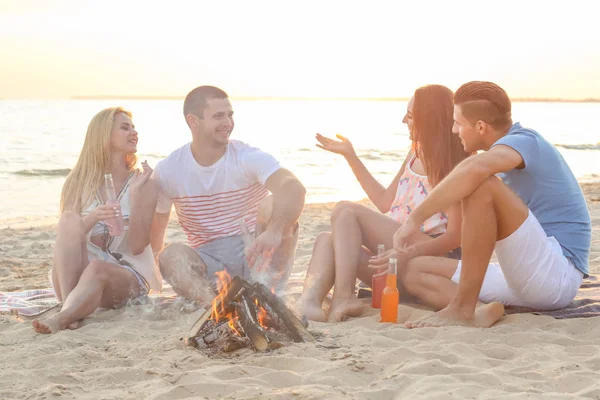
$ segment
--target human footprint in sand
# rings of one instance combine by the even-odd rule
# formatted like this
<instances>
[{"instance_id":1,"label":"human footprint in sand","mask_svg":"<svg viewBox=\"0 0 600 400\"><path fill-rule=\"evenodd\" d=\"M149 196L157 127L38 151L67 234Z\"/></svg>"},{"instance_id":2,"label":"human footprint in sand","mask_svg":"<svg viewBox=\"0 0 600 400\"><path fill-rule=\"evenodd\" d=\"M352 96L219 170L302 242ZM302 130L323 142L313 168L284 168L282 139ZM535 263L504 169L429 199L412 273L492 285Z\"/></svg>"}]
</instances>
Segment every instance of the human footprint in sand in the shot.
<instances>
[{"instance_id":1,"label":"human footprint in sand","mask_svg":"<svg viewBox=\"0 0 600 400\"><path fill-rule=\"evenodd\" d=\"M467 159L456 167L411 214L406 222L394 236L394 245L400 249L409 242L424 220L458 201L462 206L462 261L431 257L418 257L409 261L401 280L409 292L440 311L434 315L405 323L410 328L455 325L489 327L503 316L504 305L523 306L540 310L551 310L565 307L574 299L584 276L588 274L588 261L591 238L591 221L583 194L572 172L558 151L537 132L512 121L510 100L505 90L490 82L470 82L459 88L454 97L454 132L460 137L466 152L485 151ZM494 250L499 263L488 264ZM489 304L477 306L478 301Z\"/></svg>"},{"instance_id":2,"label":"human footprint in sand","mask_svg":"<svg viewBox=\"0 0 600 400\"><path fill-rule=\"evenodd\" d=\"M344 156L367 195L380 212L352 202L342 202L336 205L331 216L332 233L322 232L317 236L304 285L303 293L295 305L296 313L306 316L309 320L337 322L349 316L357 316L363 311L364 303L355 296L355 286L357 278L370 286L373 274L385 270L389 257L398 257L400 275L406 262L412 258L421 255L446 256L450 251L455 258L460 244L460 204L450 205L442 212L436 213L421 224L421 231L412 233L407 247L399 251L391 250L379 259L373 258L379 243L392 250L393 234L404 224L413 209L421 203L431 189L456 165L469 155L463 148L458 138L452 134L452 91L441 85L431 85L417 89L409 103L403 121L408 127L412 148L391 184L386 189L374 178L357 156L350 141L339 134L337 141L317 134L318 147ZM334 286L333 300L327 314L322 308L323 300Z\"/></svg>"},{"instance_id":3,"label":"human footprint in sand","mask_svg":"<svg viewBox=\"0 0 600 400\"><path fill-rule=\"evenodd\" d=\"M99 307L112 308L151 290L161 291L162 281L150 247L150 226L157 201L157 190L149 179L153 171L147 163L143 162L141 171L135 168L138 137L129 112L119 108L109 108L98 113L90 122L82 150L77 163L67 178L63 187L61 199L61 216L59 221L53 267L50 273L50 282L59 301L64 301L61 311L49 318L31 322L36 332L46 334L79 327L79 321L91 314ZM114 206L105 205L107 197L103 188L104 178L109 172L113 178L119 204ZM123 216L125 230L121 236L111 236L110 231L114 217Z\"/></svg>"}]
</instances>

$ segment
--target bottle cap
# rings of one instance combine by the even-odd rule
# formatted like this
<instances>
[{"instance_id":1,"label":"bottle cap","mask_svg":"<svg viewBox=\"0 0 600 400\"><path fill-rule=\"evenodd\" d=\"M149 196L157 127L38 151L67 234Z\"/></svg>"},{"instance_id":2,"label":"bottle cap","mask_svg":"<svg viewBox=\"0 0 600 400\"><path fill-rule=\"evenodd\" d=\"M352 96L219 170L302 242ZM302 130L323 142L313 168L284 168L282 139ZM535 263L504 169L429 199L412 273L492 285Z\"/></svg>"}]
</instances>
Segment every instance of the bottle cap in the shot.
<instances>
[{"instance_id":1,"label":"bottle cap","mask_svg":"<svg viewBox=\"0 0 600 400\"><path fill-rule=\"evenodd\" d=\"M108 178L112 179L112 174L108 173L110 174L105 174L104 177L105 175L105 179L110 179Z\"/></svg>"}]
</instances>

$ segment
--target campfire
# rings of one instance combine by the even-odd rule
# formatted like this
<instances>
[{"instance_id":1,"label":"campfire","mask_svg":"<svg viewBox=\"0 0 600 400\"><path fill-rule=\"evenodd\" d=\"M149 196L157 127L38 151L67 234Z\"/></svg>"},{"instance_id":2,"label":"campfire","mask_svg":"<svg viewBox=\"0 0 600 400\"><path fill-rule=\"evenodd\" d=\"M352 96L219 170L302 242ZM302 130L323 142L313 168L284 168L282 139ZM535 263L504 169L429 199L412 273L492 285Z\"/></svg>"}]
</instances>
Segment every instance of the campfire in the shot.
<instances>
[{"instance_id":1,"label":"campfire","mask_svg":"<svg viewBox=\"0 0 600 400\"><path fill-rule=\"evenodd\" d=\"M267 350L282 347L284 342L291 340L295 342L311 342L315 340L303 324L286 306L282 300L261 283L250 283L238 276L231 279L226 272L221 272L217 274L219 279L218 292L211 305L193 326L186 341L188 345L198 348L220 348L227 353L250 345L256 351L263 352Z\"/></svg>"}]
</instances>

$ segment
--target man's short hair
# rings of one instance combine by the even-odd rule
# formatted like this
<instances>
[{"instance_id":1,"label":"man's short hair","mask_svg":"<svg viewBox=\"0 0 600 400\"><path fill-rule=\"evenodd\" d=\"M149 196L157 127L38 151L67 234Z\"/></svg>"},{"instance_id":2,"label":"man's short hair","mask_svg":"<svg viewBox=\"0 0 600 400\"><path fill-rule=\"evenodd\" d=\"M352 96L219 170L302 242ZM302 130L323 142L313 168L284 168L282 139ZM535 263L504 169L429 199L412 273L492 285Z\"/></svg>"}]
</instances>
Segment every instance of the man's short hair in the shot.
<instances>
[{"instance_id":1,"label":"man's short hair","mask_svg":"<svg viewBox=\"0 0 600 400\"><path fill-rule=\"evenodd\" d=\"M512 125L511 110L511 102L507 94L504 89L492 82L480 81L473 81L464 84L454 93L454 104L461 107L461 111L467 120L473 124L478 121L483 121L489 124L495 129L506 129Z\"/></svg>"},{"instance_id":2,"label":"man's short hair","mask_svg":"<svg viewBox=\"0 0 600 400\"><path fill-rule=\"evenodd\" d=\"M206 107L209 100L214 99L227 99L228 97L226 92L214 86L199 86L188 93L185 99L183 113L184 111L184 118L187 118L187 115L192 114L197 116L201 119L203 119L203 112Z\"/></svg>"}]
</instances>

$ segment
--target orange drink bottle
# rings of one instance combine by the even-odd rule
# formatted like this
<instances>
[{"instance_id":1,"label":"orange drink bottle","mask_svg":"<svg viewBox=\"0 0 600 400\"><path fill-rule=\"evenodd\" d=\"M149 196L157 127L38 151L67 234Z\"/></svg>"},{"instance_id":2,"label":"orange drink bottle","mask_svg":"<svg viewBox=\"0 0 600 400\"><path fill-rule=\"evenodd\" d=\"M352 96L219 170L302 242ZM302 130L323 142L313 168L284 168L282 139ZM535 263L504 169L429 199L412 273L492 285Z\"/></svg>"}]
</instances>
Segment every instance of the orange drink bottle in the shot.
<instances>
[{"instance_id":1,"label":"orange drink bottle","mask_svg":"<svg viewBox=\"0 0 600 400\"><path fill-rule=\"evenodd\" d=\"M372 307L378 309L381 307L382 292L385 286L385 275L379 276L372 276L372 283L371 287L372 291ZM377 252L378 258L382 256L385 251L385 244L379 244ZM381 270L377 273L382 272Z\"/></svg>"},{"instance_id":2,"label":"orange drink bottle","mask_svg":"<svg viewBox=\"0 0 600 400\"><path fill-rule=\"evenodd\" d=\"M389 260L388 273L386 277L386 286L383 290L381 304L381 318L380 322L388 322L397 323L397 319L399 298L399 292L397 288L397 258L390 258Z\"/></svg>"}]
</instances>

